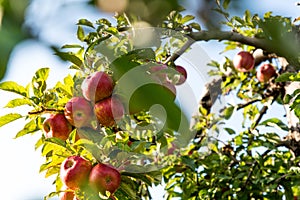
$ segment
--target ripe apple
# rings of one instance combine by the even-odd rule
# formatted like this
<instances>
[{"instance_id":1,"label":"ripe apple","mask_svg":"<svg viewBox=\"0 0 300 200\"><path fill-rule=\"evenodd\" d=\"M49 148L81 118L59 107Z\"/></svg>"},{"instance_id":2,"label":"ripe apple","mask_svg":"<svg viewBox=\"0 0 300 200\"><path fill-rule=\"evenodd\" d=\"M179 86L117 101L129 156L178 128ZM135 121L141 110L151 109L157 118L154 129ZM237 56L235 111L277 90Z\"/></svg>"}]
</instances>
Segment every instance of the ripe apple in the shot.
<instances>
[{"instance_id":1,"label":"ripe apple","mask_svg":"<svg viewBox=\"0 0 300 200\"><path fill-rule=\"evenodd\" d=\"M152 79L154 79L156 81L163 82L168 81L168 76L166 72L165 71L161 71L161 70L165 70L169 68L167 67L169 66L162 64L159 65L151 66L149 70L149 71L151 74Z\"/></svg>"},{"instance_id":2,"label":"ripe apple","mask_svg":"<svg viewBox=\"0 0 300 200\"><path fill-rule=\"evenodd\" d=\"M121 176L118 170L108 165L102 163L98 163L97 165L93 167L90 173L89 178L89 184L94 191L105 195L105 192L108 191L112 194L119 188L121 181Z\"/></svg>"},{"instance_id":3,"label":"ripe apple","mask_svg":"<svg viewBox=\"0 0 300 200\"><path fill-rule=\"evenodd\" d=\"M64 114L58 113L56 114L51 114L43 123L43 130L45 133L46 138L50 138L54 137L58 138L62 140L67 140L69 135L71 132L73 128L72 126L65 117Z\"/></svg>"},{"instance_id":4,"label":"ripe apple","mask_svg":"<svg viewBox=\"0 0 300 200\"><path fill-rule=\"evenodd\" d=\"M66 103L64 111L65 116L68 121L74 126L78 128L86 126L90 126L93 116L93 112L92 107L89 101L82 97L73 97Z\"/></svg>"},{"instance_id":5,"label":"ripe apple","mask_svg":"<svg viewBox=\"0 0 300 200\"><path fill-rule=\"evenodd\" d=\"M104 99L96 103L94 107L94 112L100 124L104 126L113 126L117 120L119 120L123 117L124 113L124 107L121 101L116 97L110 97L105 99Z\"/></svg>"},{"instance_id":6,"label":"ripe apple","mask_svg":"<svg viewBox=\"0 0 300 200\"><path fill-rule=\"evenodd\" d=\"M276 75L276 71L274 67L273 66L273 65L266 63L264 64L259 66L256 73L257 79L261 82L266 82L270 80L270 78L274 77Z\"/></svg>"},{"instance_id":7,"label":"ripe apple","mask_svg":"<svg viewBox=\"0 0 300 200\"><path fill-rule=\"evenodd\" d=\"M70 190L67 188L66 189L66 190L60 193L59 196L59 200L78 200L78 199L75 194L74 191Z\"/></svg>"},{"instance_id":8,"label":"ripe apple","mask_svg":"<svg viewBox=\"0 0 300 200\"><path fill-rule=\"evenodd\" d=\"M176 83L176 85L180 85L184 83L186 81L187 77L187 72L185 68L181 66L177 65L176 64L175 69L176 71L180 73L180 75L179 79Z\"/></svg>"},{"instance_id":9,"label":"ripe apple","mask_svg":"<svg viewBox=\"0 0 300 200\"><path fill-rule=\"evenodd\" d=\"M233 64L236 69L241 72L247 72L254 68L255 62L255 60L252 54L246 51L242 51L240 52L234 56L233 60Z\"/></svg>"},{"instance_id":10,"label":"ripe apple","mask_svg":"<svg viewBox=\"0 0 300 200\"><path fill-rule=\"evenodd\" d=\"M70 156L63 161L61 165L60 171L60 175L61 179L64 184L64 185L73 190L75 190L85 186L88 180L89 174L92 168L92 166L91 162L79 156Z\"/></svg>"},{"instance_id":11,"label":"ripe apple","mask_svg":"<svg viewBox=\"0 0 300 200\"><path fill-rule=\"evenodd\" d=\"M166 69L169 67L163 64L161 64L159 65L151 66L150 69L151 74L152 73L159 72L161 70Z\"/></svg>"},{"instance_id":12,"label":"ripe apple","mask_svg":"<svg viewBox=\"0 0 300 200\"><path fill-rule=\"evenodd\" d=\"M93 103L95 103L103 99L108 97L112 94L114 86L114 82L112 78L107 73L102 71L98 71L85 78L83 82L82 83L81 87L83 95L85 98Z\"/></svg>"}]
</instances>

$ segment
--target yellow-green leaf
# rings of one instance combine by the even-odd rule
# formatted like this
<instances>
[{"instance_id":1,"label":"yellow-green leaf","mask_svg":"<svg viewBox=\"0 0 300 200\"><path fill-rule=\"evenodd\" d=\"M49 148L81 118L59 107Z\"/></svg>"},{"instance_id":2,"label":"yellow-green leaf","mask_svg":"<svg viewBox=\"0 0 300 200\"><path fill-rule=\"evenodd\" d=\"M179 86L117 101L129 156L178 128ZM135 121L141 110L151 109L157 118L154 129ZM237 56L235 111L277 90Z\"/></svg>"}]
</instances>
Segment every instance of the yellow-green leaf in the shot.
<instances>
[{"instance_id":1,"label":"yellow-green leaf","mask_svg":"<svg viewBox=\"0 0 300 200\"><path fill-rule=\"evenodd\" d=\"M40 129L38 128L36 123L35 120L31 120L31 121L27 123L21 131L19 131L15 137L16 138L23 136L27 134L32 133Z\"/></svg>"},{"instance_id":2,"label":"yellow-green leaf","mask_svg":"<svg viewBox=\"0 0 300 200\"><path fill-rule=\"evenodd\" d=\"M11 113L6 115L5 115L1 117L0 118L0 127L2 127L2 126L18 119L23 117L22 115L15 113Z\"/></svg>"},{"instance_id":3,"label":"yellow-green leaf","mask_svg":"<svg viewBox=\"0 0 300 200\"><path fill-rule=\"evenodd\" d=\"M23 96L26 97L27 97L27 93L26 89L22 86L13 81L8 81L0 83L0 89L6 91L12 92Z\"/></svg>"},{"instance_id":4,"label":"yellow-green leaf","mask_svg":"<svg viewBox=\"0 0 300 200\"><path fill-rule=\"evenodd\" d=\"M30 100L28 99L22 98L18 98L16 99L10 100L5 107L8 108L14 108L18 106L27 105L31 106L32 104Z\"/></svg>"}]
</instances>

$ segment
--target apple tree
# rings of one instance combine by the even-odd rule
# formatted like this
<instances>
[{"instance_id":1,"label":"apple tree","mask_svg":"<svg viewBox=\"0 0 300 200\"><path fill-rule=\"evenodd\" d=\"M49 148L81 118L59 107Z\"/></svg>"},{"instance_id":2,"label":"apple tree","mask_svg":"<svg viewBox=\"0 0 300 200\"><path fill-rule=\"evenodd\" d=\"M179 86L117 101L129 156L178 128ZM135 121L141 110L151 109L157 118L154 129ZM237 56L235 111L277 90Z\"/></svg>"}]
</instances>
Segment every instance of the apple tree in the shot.
<instances>
[{"instance_id":1,"label":"apple tree","mask_svg":"<svg viewBox=\"0 0 300 200\"><path fill-rule=\"evenodd\" d=\"M31 134L40 134L40 138L36 143L35 147L45 159L45 163L40 166L40 172L45 172L46 177L53 176L56 190L44 197L48 199L58 195L62 199L152 199L149 187L162 184L165 188L165 199L297 199L300 195L299 183L300 179L300 129L299 125L300 111L299 105L300 31L297 19L273 15L270 11L261 16L245 11L243 17L231 16L227 9L231 4L230 0L218 1L212 3L215 11L222 15L222 26L216 29L209 26L205 31L194 19L194 15L185 15L179 5L170 6L167 13L163 12L154 20L129 6L116 12L115 22L102 18L94 22L81 18L77 24L77 32L78 44L67 44L59 49L54 49L57 56L71 63L70 74L51 88L47 86L47 76L52 73L50 68L40 68L33 76L31 82L24 86L12 81L0 82L0 89L18 94L19 97L8 102L6 107L10 108L29 107L27 114L15 112L0 117L0 127L21 118L26 121L26 125L17 133L16 138ZM181 106L179 88L183 87L186 95L194 85L188 85L190 76L188 66L181 66L176 62L187 52L193 51L193 45L205 41L215 40L224 43L224 62L212 60L205 65L210 68L209 75L213 77L204 85L205 91L200 98L194 116L190 119ZM287 113L283 116L268 116L268 111L273 108L278 109L284 108ZM221 109L216 109L214 104L222 98L224 102ZM229 56L230 51L237 51L236 56ZM234 96L234 102L228 100L228 96Z\"/></svg>"}]
</instances>

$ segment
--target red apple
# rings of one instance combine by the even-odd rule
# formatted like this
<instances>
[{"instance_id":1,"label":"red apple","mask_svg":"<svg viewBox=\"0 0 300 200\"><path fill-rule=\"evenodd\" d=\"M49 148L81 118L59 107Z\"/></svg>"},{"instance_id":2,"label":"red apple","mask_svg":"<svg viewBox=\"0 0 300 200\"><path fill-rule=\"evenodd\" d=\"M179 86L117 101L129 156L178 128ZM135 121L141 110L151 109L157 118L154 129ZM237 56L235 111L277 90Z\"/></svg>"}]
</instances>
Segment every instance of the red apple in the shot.
<instances>
[{"instance_id":1,"label":"red apple","mask_svg":"<svg viewBox=\"0 0 300 200\"><path fill-rule=\"evenodd\" d=\"M84 187L88 180L89 174L92 168L92 166L91 162L79 156L70 156L63 161L61 165L60 172L60 177L65 186L66 186L71 189L74 190Z\"/></svg>"},{"instance_id":2,"label":"red apple","mask_svg":"<svg viewBox=\"0 0 300 200\"><path fill-rule=\"evenodd\" d=\"M59 200L78 200L78 199L75 195L74 191L73 191L66 189L68 190L64 191L59 194Z\"/></svg>"},{"instance_id":3,"label":"red apple","mask_svg":"<svg viewBox=\"0 0 300 200\"><path fill-rule=\"evenodd\" d=\"M100 163L95 166L92 169L89 176L89 183L92 189L96 192L100 192L100 193L105 195L106 191L108 191L112 194L119 188L121 181L121 176L118 170L108 165L101 163Z\"/></svg>"},{"instance_id":4,"label":"red apple","mask_svg":"<svg viewBox=\"0 0 300 200\"><path fill-rule=\"evenodd\" d=\"M187 72L185 68L181 66L177 65L176 67L175 65L175 70L180 73L180 75L179 79L176 83L176 85L180 85L184 83L186 81L187 77Z\"/></svg>"},{"instance_id":5,"label":"red apple","mask_svg":"<svg viewBox=\"0 0 300 200\"><path fill-rule=\"evenodd\" d=\"M241 72L247 72L254 68L255 62L255 60L252 54L246 51L242 51L240 52L234 56L233 60L233 64L236 69Z\"/></svg>"},{"instance_id":6,"label":"red apple","mask_svg":"<svg viewBox=\"0 0 300 200\"><path fill-rule=\"evenodd\" d=\"M163 82L168 81L168 76L166 72L161 71L161 70L165 70L169 68L168 67L167 65L160 64L162 65L159 65L151 66L149 72L151 73L151 77L156 81Z\"/></svg>"},{"instance_id":7,"label":"red apple","mask_svg":"<svg viewBox=\"0 0 300 200\"><path fill-rule=\"evenodd\" d=\"M264 64L259 66L256 73L257 79L261 82L266 82L270 80L270 78L274 77L276 75L276 71L274 67L273 66L273 65L266 63Z\"/></svg>"},{"instance_id":8,"label":"red apple","mask_svg":"<svg viewBox=\"0 0 300 200\"><path fill-rule=\"evenodd\" d=\"M67 140L73 128L72 126L65 117L64 114L58 113L56 114L51 114L43 123L43 131L45 132L45 136L46 138L50 138L54 137L58 138L62 140Z\"/></svg>"},{"instance_id":9,"label":"red apple","mask_svg":"<svg viewBox=\"0 0 300 200\"><path fill-rule=\"evenodd\" d=\"M65 116L68 121L74 126L78 128L86 126L90 126L90 124L93 118L93 110L91 105L89 101L82 97L73 97L66 103L64 111Z\"/></svg>"},{"instance_id":10,"label":"red apple","mask_svg":"<svg viewBox=\"0 0 300 200\"><path fill-rule=\"evenodd\" d=\"M124 113L124 107L122 103L118 98L114 97L110 97L105 99L104 99L95 104L94 109L94 110L96 117L101 125L106 126L113 126L117 120L121 119L123 117Z\"/></svg>"},{"instance_id":11,"label":"red apple","mask_svg":"<svg viewBox=\"0 0 300 200\"><path fill-rule=\"evenodd\" d=\"M114 86L114 83L112 78L107 73L102 71L99 71L92 74L85 79L82 84L81 87L83 95L85 98L93 103L97 102L103 99L108 97L112 94Z\"/></svg>"}]
</instances>

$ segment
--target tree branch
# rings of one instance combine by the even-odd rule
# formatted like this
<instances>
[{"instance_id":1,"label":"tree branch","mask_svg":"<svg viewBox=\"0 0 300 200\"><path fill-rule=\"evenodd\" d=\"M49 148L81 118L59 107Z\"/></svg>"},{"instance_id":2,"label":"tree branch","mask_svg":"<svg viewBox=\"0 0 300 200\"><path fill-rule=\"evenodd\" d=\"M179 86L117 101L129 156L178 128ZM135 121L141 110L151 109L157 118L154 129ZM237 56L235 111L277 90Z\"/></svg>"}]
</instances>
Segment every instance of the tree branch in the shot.
<instances>
[{"instance_id":1,"label":"tree branch","mask_svg":"<svg viewBox=\"0 0 300 200\"><path fill-rule=\"evenodd\" d=\"M238 42L244 44L257 47L267 51L272 52L268 45L268 41L264 39L260 39L251 37L248 37L236 32L226 31L206 31L202 30L204 31L194 32L188 35L191 37L191 38L197 41L203 41L216 40L221 41L225 40Z\"/></svg>"},{"instance_id":2,"label":"tree branch","mask_svg":"<svg viewBox=\"0 0 300 200\"><path fill-rule=\"evenodd\" d=\"M216 40L221 41L225 40L238 42L247 45L253 46L257 48L259 48L265 51L270 53L274 53L278 56L285 57L288 61L291 64L299 67L298 55L300 48L296 45L298 45L297 41L295 39L295 48L287 45L284 44L286 44L285 40L288 39L292 39L290 38L280 38L283 40L278 41L278 43L275 42L271 40L252 37L248 37L236 32L228 31L218 31L216 30L212 31L208 31L202 30L202 31L190 33L191 34L187 35L196 41L203 41Z\"/></svg>"}]
</instances>

